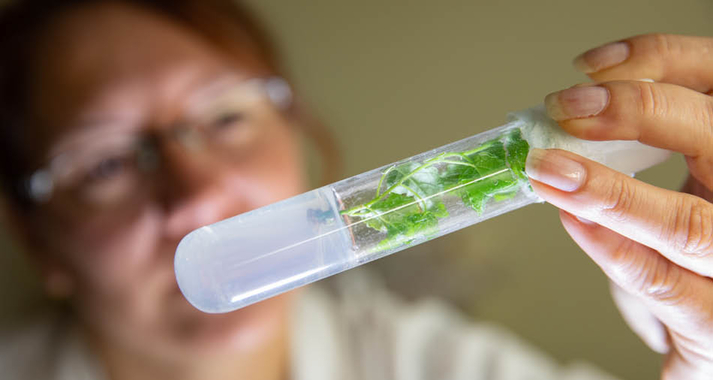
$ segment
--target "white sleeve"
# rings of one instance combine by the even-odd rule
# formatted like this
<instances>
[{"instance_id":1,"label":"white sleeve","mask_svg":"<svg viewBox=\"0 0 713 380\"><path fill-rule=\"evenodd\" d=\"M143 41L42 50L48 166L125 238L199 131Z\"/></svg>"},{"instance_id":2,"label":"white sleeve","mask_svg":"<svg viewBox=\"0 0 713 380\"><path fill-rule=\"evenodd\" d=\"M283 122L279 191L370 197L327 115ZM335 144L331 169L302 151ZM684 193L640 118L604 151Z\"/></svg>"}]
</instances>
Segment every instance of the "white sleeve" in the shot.
<instances>
[{"instance_id":1,"label":"white sleeve","mask_svg":"<svg viewBox=\"0 0 713 380\"><path fill-rule=\"evenodd\" d=\"M468 322L452 308L440 301L431 300L420 302L412 306L403 308L399 313L394 325L396 332L395 336L398 379L449 379L454 380L477 379L501 380L614 380L614 378L586 364L577 362L567 365L561 365L543 353L506 330L491 324Z\"/></svg>"},{"instance_id":2,"label":"white sleeve","mask_svg":"<svg viewBox=\"0 0 713 380\"><path fill-rule=\"evenodd\" d=\"M100 364L98 359L91 351L75 320L70 315L53 311L49 311L39 316L27 316L26 320L16 326L4 326L0 334L0 375L1 379L24 380L102 380L108 378Z\"/></svg>"},{"instance_id":3,"label":"white sleeve","mask_svg":"<svg viewBox=\"0 0 713 380\"><path fill-rule=\"evenodd\" d=\"M507 331L492 324L471 322L449 305L437 300L425 300L415 303L404 302L378 285L378 280L364 274L337 279L337 291L327 292L319 286L306 290L298 303L293 326L293 367L297 371L292 377L297 380L325 380L329 379L352 380L591 380L616 380L592 366L577 362L563 366Z\"/></svg>"}]
</instances>

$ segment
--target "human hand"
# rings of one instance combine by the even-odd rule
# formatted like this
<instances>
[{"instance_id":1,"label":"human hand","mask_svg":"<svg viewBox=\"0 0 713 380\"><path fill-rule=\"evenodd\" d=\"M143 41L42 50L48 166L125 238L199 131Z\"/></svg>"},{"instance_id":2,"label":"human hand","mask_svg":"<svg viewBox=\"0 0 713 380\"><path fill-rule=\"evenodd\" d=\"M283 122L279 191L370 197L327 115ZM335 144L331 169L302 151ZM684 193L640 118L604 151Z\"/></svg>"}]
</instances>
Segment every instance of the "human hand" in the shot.
<instances>
[{"instance_id":1,"label":"human hand","mask_svg":"<svg viewBox=\"0 0 713 380\"><path fill-rule=\"evenodd\" d=\"M663 379L713 379L713 203L713 44L712 38L664 35L645 35L631 38L589 51L575 60L575 65L598 83L578 86L548 95L545 102L549 113L570 134L588 140L638 140L646 144L682 153L686 158L690 176L682 192L669 191L642 182L569 152L533 149L528 157L527 170L533 189L545 200L561 209L560 216L565 228L575 241L602 269L613 283L614 297L626 320L651 348L667 355L662 374ZM654 83L640 79L652 79Z\"/></svg>"}]
</instances>

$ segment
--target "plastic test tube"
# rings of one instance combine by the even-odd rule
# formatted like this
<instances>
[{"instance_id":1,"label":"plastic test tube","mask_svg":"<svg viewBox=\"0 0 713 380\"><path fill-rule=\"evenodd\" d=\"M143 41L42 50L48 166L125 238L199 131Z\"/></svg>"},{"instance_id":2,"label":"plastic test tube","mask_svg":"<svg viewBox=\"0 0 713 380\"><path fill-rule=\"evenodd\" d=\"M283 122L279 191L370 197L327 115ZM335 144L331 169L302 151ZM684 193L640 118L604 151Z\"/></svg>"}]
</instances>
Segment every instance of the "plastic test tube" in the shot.
<instances>
[{"instance_id":1,"label":"plastic test tube","mask_svg":"<svg viewBox=\"0 0 713 380\"><path fill-rule=\"evenodd\" d=\"M185 236L178 246L174 263L178 285L189 302L202 311L210 313L228 312L391 254L409 247L541 200L531 189L524 173L524 163L529 147L565 149L582 155L630 175L664 161L670 152L632 141L596 142L577 139L563 132L556 123L547 117L541 106L512 114L510 122L497 128L240 215L198 229Z\"/></svg>"}]
</instances>

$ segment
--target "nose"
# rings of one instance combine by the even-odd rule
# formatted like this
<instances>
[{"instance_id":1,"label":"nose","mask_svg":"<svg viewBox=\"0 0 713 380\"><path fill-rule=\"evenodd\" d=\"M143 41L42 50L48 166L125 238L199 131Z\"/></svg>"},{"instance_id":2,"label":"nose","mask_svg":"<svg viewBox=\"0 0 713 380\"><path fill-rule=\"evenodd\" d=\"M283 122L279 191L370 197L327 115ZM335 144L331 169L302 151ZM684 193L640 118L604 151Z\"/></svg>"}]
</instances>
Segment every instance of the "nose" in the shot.
<instances>
[{"instance_id":1,"label":"nose","mask_svg":"<svg viewBox=\"0 0 713 380\"><path fill-rule=\"evenodd\" d=\"M201 152L197 154L192 154L183 147L174 146L166 149L162 162L163 166L159 180L158 197L161 201L166 217L164 224L165 234L171 239L178 240L193 230L200 227L246 211L246 198L241 195L240 177L236 170L218 159L212 158L210 152Z\"/></svg>"}]
</instances>

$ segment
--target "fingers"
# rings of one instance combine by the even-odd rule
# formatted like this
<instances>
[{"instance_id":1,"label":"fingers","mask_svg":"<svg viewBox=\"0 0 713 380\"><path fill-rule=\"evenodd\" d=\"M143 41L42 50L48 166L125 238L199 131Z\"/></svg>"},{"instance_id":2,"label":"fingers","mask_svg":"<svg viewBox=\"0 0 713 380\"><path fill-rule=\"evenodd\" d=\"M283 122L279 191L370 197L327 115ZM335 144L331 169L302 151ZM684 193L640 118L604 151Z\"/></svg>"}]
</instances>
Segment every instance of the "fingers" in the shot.
<instances>
[{"instance_id":1,"label":"fingers","mask_svg":"<svg viewBox=\"0 0 713 380\"><path fill-rule=\"evenodd\" d=\"M577 57L574 62L576 68L592 77L596 81L605 81L648 78L656 81L680 85L704 93L710 93L713 87L713 38L658 34L649 34L634 37L608 44L588 51Z\"/></svg>"},{"instance_id":2,"label":"fingers","mask_svg":"<svg viewBox=\"0 0 713 380\"><path fill-rule=\"evenodd\" d=\"M683 351L688 355L692 355L702 345L708 344L711 337L710 325L712 312L709 299L713 286L709 280L674 264L650 248L636 242L600 225L583 222L566 212L561 212L562 223L574 240L595 262L615 284L643 302L655 317L668 326L669 330L673 333L698 339Z\"/></svg>"},{"instance_id":3,"label":"fingers","mask_svg":"<svg viewBox=\"0 0 713 380\"><path fill-rule=\"evenodd\" d=\"M635 81L604 82L598 85L574 87L548 95L545 100L548 112L568 133L580 138L592 140L638 140L645 144L679 152L689 157L691 173L708 187L713 189L713 171L709 170L713 165L713 98L676 85Z\"/></svg>"},{"instance_id":4,"label":"fingers","mask_svg":"<svg viewBox=\"0 0 713 380\"><path fill-rule=\"evenodd\" d=\"M662 371L661 380L679 380L683 379L688 380L710 380L713 376L713 366L708 362L702 358L695 358L691 359L690 356L696 356L694 355L685 355L674 350L666 359Z\"/></svg>"},{"instance_id":5,"label":"fingers","mask_svg":"<svg viewBox=\"0 0 713 380\"><path fill-rule=\"evenodd\" d=\"M624 175L595 162L566 151L531 149L526 162L526 172L530 176L532 188L546 201L570 213L588 219L659 252L675 263L704 276L713 277L713 205L698 197L655 187Z\"/></svg>"},{"instance_id":6,"label":"fingers","mask_svg":"<svg viewBox=\"0 0 713 380\"><path fill-rule=\"evenodd\" d=\"M623 289L615 283L611 283L611 290L612 296L623 318L634 332L653 350L658 353L663 354L669 352L669 347L666 329L662 323L653 315L646 304L639 298Z\"/></svg>"},{"instance_id":7,"label":"fingers","mask_svg":"<svg viewBox=\"0 0 713 380\"><path fill-rule=\"evenodd\" d=\"M708 148L705 143L713 143L713 98L695 92L676 85L631 81L601 83L600 85L574 87L548 95L545 101L549 115L555 119L569 133L577 137L593 140L638 140L646 144L680 152L690 156L698 156L704 154Z\"/></svg>"},{"instance_id":8,"label":"fingers","mask_svg":"<svg viewBox=\"0 0 713 380\"><path fill-rule=\"evenodd\" d=\"M695 195L701 197L709 202L713 202L713 192L707 188L699 181L695 178L689 175L686 181L681 189L682 192Z\"/></svg>"}]
</instances>

